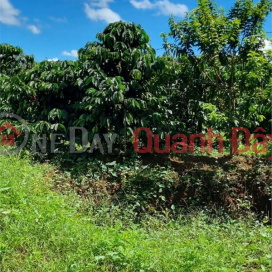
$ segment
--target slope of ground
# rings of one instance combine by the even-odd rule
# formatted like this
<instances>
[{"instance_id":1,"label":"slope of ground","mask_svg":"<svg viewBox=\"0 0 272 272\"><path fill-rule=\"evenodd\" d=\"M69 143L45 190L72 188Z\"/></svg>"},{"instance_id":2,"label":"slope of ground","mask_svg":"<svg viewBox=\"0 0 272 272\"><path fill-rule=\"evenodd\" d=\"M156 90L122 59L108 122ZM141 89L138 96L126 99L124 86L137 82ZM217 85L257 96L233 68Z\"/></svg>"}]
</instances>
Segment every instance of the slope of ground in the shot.
<instances>
[{"instance_id":1,"label":"slope of ground","mask_svg":"<svg viewBox=\"0 0 272 272\"><path fill-rule=\"evenodd\" d=\"M124 225L121 218L114 219L105 215L103 226L94 224L96 215L87 211L88 204L75 194L63 195L53 190L52 167L32 163L27 159L19 159L15 157L0 156L0 271L7 272L45 272L76 271L80 272L103 271L195 271L272 271L272 232L271 227L248 221L235 221L206 223L204 216L195 216L185 219L181 216L179 220L175 221L151 218L141 225L129 224Z\"/></svg>"}]
</instances>

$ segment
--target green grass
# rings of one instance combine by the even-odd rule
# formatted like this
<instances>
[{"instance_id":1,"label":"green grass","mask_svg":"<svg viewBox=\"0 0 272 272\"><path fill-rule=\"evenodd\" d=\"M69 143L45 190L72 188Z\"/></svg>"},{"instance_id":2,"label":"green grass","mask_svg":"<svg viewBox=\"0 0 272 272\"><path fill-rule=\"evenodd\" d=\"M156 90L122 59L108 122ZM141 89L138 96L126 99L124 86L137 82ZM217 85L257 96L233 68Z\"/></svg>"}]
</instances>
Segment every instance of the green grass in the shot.
<instances>
[{"instance_id":1,"label":"green grass","mask_svg":"<svg viewBox=\"0 0 272 272\"><path fill-rule=\"evenodd\" d=\"M176 221L149 218L143 225L123 224L122 218L105 217L103 226L95 224L97 215L90 212L85 208L93 202L85 202L74 194L63 194L53 189L53 176L51 166L33 164L27 159L19 159L14 156L10 157L0 156L0 272L52 272L78 271L82 272L99 271L202 271L272 271L272 230L255 222L243 221L218 222L208 223L204 220L204 216L194 216Z\"/></svg>"}]
</instances>

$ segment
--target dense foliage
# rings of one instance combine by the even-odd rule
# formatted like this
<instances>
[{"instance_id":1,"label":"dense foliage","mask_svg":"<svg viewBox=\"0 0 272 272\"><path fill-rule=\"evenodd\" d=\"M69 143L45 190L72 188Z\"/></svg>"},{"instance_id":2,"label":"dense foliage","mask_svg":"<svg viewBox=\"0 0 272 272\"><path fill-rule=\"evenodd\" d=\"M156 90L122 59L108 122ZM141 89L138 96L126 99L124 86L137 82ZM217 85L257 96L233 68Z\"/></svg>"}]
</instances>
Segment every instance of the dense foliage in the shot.
<instances>
[{"instance_id":1,"label":"dense foliage","mask_svg":"<svg viewBox=\"0 0 272 272\"><path fill-rule=\"evenodd\" d=\"M262 125L268 128L268 121L271 116L271 88L272 84L271 69L271 55L263 51L264 45L265 33L263 29L263 23L265 18L271 10L272 1L261 1L256 4L251 0L237 1L232 9L227 13L218 8L212 1L203 0L199 2L198 8L189 13L186 19L176 22L172 17L169 21L170 29L169 35L175 43L168 43L165 35L165 48L176 56L181 67L186 63L186 69L180 69L178 81L180 90L176 95L185 97L189 105L187 116L192 110L199 124L198 128L212 126L218 128L244 127L251 128ZM183 91L188 89L188 93ZM208 113L208 121L206 113Z\"/></svg>"},{"instance_id":2,"label":"dense foliage","mask_svg":"<svg viewBox=\"0 0 272 272\"><path fill-rule=\"evenodd\" d=\"M271 0L263 0L258 3L248 0L238 1L228 13L218 8L212 0L198 0L198 6L182 21L169 20L170 34L164 34L165 55L156 57L155 51L149 44L150 38L143 29L133 23L119 22L108 25L103 32L97 34L97 41L88 43L78 51L80 58L76 61L34 62L34 58L23 53L22 49L5 44L0 44L0 57L1 69L0 80L1 92L0 111L16 113L29 122L29 128L37 133L47 133L49 138L51 132L58 131L68 134L69 126L83 126L88 129L90 139L97 133L118 133L119 148L123 150L125 142L131 148L132 133L137 127L148 127L163 137L167 133L181 132L186 133L200 133L210 126L216 131L229 135L232 126L244 126L253 131L258 125L268 129L271 116L272 56L271 51L264 51L265 33L263 29L263 23L272 6ZM169 36L172 43L167 42Z\"/></svg>"},{"instance_id":3,"label":"dense foliage","mask_svg":"<svg viewBox=\"0 0 272 272\"><path fill-rule=\"evenodd\" d=\"M8 156L0 155L0 271L9 271L215 271L270 271L272 267L271 242L271 216L272 171L270 161L259 156L226 156L226 152L219 156L215 148L211 156L201 155L198 146L193 156L181 154L140 155L132 151L133 130L140 127L147 127L160 136L160 149L164 148L165 134L206 134L208 127L213 127L213 133L219 133L227 140L232 127L245 127L252 131L261 126L271 133L272 50L264 50L264 43L268 39L262 25L272 8L272 0L238 0L229 12L219 9L212 0L198 0L198 7L190 12L184 20L169 19L170 33L163 34L165 53L158 57L150 44L150 38L139 24L119 22L108 25L102 33L97 33L97 41L89 42L78 51L78 61L49 61L35 62L34 57L26 55L21 48L6 44L0 44L0 113L9 112L21 116L27 123L31 131L41 137L45 133L48 143L53 133L61 133L67 138L62 148L69 148L69 127L83 127L87 129L89 141L96 135L118 133L113 156L86 153L78 155L63 151L55 155L34 153L44 164L33 164L28 157L28 148L18 154ZM77 134L77 148L82 148L82 135ZM141 133L139 142L145 145L146 133ZM249 150L247 155L252 155L253 151Z\"/></svg>"}]
</instances>

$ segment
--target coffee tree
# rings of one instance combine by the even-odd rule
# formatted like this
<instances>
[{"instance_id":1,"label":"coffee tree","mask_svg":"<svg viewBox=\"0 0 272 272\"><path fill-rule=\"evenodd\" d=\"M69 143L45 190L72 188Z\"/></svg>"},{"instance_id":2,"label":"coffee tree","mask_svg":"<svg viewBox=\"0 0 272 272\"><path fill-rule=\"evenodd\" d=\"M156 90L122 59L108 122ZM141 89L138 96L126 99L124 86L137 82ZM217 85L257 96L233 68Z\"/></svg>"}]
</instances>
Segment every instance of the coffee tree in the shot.
<instances>
[{"instance_id":1,"label":"coffee tree","mask_svg":"<svg viewBox=\"0 0 272 272\"><path fill-rule=\"evenodd\" d=\"M153 128L158 128L159 124L165 120L161 114L166 111L161 102L164 100L164 91L160 88L156 88L156 80L152 80L163 69L163 63L155 60L155 50L149 45L150 38L142 28L132 23L119 22L108 25L103 32L97 34L98 42L87 43L85 47L79 50L79 60L82 64L81 79L79 81L80 88L86 92L81 108L85 112L76 123L79 124L89 124L92 128L93 133L113 132L131 137L135 128L143 126Z\"/></svg>"}]
</instances>

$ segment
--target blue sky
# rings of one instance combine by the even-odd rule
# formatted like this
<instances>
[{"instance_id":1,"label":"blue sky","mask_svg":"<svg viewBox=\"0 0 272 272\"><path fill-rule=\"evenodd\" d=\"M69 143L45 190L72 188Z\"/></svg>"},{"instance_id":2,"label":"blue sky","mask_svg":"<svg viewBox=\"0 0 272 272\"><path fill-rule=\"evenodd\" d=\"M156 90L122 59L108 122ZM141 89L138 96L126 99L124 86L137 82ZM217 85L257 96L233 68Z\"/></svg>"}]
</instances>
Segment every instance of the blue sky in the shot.
<instances>
[{"instance_id":1,"label":"blue sky","mask_svg":"<svg viewBox=\"0 0 272 272\"><path fill-rule=\"evenodd\" d=\"M195 8L197 4L197 0L0 0L0 43L9 43L13 45L19 46L28 54L34 54L37 61L41 61L45 59L76 59L76 53L78 49L82 47L89 41L94 41L97 32L101 32L106 27L108 23L120 20L131 21L142 25L151 38L151 45L156 49L162 48L162 40L160 33L169 31L167 22L172 12L178 20L183 18L185 13ZM216 0L217 4L228 9L232 6L235 0ZM272 31L272 16L270 14L265 27L267 31ZM164 51L157 50L158 55Z\"/></svg>"}]
</instances>

